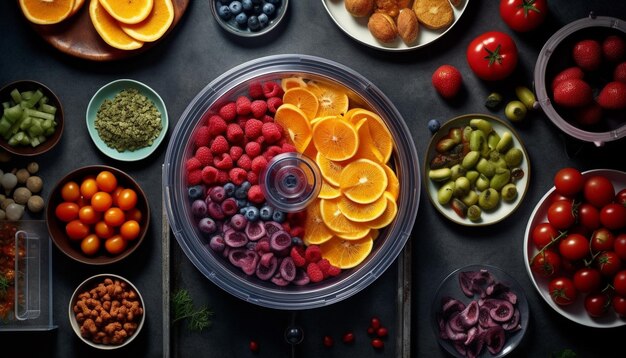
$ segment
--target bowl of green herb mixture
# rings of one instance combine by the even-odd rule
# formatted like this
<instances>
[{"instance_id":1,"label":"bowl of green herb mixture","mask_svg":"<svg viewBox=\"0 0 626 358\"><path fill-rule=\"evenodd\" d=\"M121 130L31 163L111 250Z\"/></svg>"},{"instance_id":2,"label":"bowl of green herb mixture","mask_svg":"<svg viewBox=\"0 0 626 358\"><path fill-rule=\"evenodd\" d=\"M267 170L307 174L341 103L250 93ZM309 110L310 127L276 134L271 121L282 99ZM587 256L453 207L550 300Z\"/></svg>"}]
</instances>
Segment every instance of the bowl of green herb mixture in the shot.
<instances>
[{"instance_id":1,"label":"bowl of green herb mixture","mask_svg":"<svg viewBox=\"0 0 626 358\"><path fill-rule=\"evenodd\" d=\"M89 102L86 113L86 122L89 133L96 147L103 153L111 158L122 161L135 161L143 159L152 154L163 140L167 133L168 125L168 116L166 107L164 102L157 92L145 84L131 79L119 79L106 84L97 91Z\"/></svg>"}]
</instances>

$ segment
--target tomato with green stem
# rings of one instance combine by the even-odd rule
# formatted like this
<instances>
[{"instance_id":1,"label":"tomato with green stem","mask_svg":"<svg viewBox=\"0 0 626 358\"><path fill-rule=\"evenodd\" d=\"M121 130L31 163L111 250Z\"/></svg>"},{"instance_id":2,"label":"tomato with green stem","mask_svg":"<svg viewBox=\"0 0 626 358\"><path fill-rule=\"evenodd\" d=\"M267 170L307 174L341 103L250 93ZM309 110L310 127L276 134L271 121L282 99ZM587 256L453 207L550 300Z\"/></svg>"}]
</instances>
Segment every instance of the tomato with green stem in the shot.
<instances>
[{"instance_id":1,"label":"tomato with green stem","mask_svg":"<svg viewBox=\"0 0 626 358\"><path fill-rule=\"evenodd\" d=\"M533 242L538 249L541 249L549 244L559 236L559 232L548 222L544 222L537 225L533 230L531 236Z\"/></svg>"},{"instance_id":2,"label":"tomato with green stem","mask_svg":"<svg viewBox=\"0 0 626 358\"><path fill-rule=\"evenodd\" d=\"M566 277L558 277L552 280L551 280L548 286L548 290L551 297L556 304L560 306L566 306L571 304L575 302L578 294L572 280Z\"/></svg>"},{"instance_id":3,"label":"tomato with green stem","mask_svg":"<svg viewBox=\"0 0 626 358\"><path fill-rule=\"evenodd\" d=\"M610 307L611 303L607 294L603 292L596 292L586 296L584 302L584 306L587 313L592 317L601 317L605 315Z\"/></svg>"},{"instance_id":4,"label":"tomato with green stem","mask_svg":"<svg viewBox=\"0 0 626 358\"><path fill-rule=\"evenodd\" d=\"M589 247L589 241L583 235L577 234L570 234L560 241L559 246L559 253L566 259L573 261L584 259L586 257L590 254Z\"/></svg>"},{"instance_id":5,"label":"tomato with green stem","mask_svg":"<svg viewBox=\"0 0 626 358\"><path fill-rule=\"evenodd\" d=\"M597 256L594 260L595 264L599 269L602 274L610 277L614 275L620 270L621 266L621 261L618 255L613 251L604 251Z\"/></svg>"},{"instance_id":6,"label":"tomato with green stem","mask_svg":"<svg viewBox=\"0 0 626 358\"><path fill-rule=\"evenodd\" d=\"M563 200L554 202L549 206L547 214L548 222L558 230L563 230L567 229L572 226L576 222L576 218L574 212L575 208L573 202L570 200Z\"/></svg>"},{"instance_id":7,"label":"tomato with green stem","mask_svg":"<svg viewBox=\"0 0 626 358\"><path fill-rule=\"evenodd\" d=\"M519 32L527 32L535 29L543 23L548 13L547 0L501 0L500 5L500 15L504 22L512 29Z\"/></svg>"},{"instance_id":8,"label":"tomato with green stem","mask_svg":"<svg viewBox=\"0 0 626 358\"><path fill-rule=\"evenodd\" d=\"M511 37L506 33L495 31L491 31L482 34L475 38L469 45L466 52L466 59L471 69L478 78L488 81L496 81L504 79L513 73L516 67L518 60L518 51L515 43Z\"/></svg>"},{"instance_id":9,"label":"tomato with green stem","mask_svg":"<svg viewBox=\"0 0 626 358\"><path fill-rule=\"evenodd\" d=\"M556 253L550 250L543 250L538 253L533 258L531 262L531 270L535 273L543 277L552 277L557 274L560 270L561 266L561 257Z\"/></svg>"},{"instance_id":10,"label":"tomato with green stem","mask_svg":"<svg viewBox=\"0 0 626 358\"><path fill-rule=\"evenodd\" d=\"M609 230L605 228L600 228L592 233L590 243L592 252L595 253L614 250L615 242L615 238L613 233ZM626 244L625 247L624 256L626 259Z\"/></svg>"}]
</instances>

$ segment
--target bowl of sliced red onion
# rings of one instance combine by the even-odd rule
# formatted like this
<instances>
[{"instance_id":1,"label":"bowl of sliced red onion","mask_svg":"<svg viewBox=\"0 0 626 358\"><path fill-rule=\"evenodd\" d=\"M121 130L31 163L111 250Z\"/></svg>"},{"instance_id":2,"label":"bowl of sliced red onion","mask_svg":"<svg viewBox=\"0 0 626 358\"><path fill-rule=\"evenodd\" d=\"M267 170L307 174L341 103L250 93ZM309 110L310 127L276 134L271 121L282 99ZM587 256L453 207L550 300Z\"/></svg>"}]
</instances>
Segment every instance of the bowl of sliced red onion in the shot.
<instances>
[{"instance_id":1,"label":"bowl of sliced red onion","mask_svg":"<svg viewBox=\"0 0 626 358\"><path fill-rule=\"evenodd\" d=\"M440 344L447 352L456 357L503 357L515 349L522 340L528 325L529 315L528 303L521 287L515 279L499 268L488 265L470 265L455 270L444 279L437 290L432 305L432 323L433 331Z\"/></svg>"}]
</instances>

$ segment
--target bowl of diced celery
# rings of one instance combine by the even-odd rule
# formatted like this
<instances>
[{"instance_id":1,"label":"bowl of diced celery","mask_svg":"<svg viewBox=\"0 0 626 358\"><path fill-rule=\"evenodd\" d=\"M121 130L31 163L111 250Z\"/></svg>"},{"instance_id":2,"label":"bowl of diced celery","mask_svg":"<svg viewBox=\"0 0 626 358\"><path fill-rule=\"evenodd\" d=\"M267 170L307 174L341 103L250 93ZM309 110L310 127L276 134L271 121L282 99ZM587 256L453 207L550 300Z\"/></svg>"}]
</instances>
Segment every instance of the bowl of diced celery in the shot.
<instances>
[{"instance_id":1,"label":"bowl of diced celery","mask_svg":"<svg viewBox=\"0 0 626 358\"><path fill-rule=\"evenodd\" d=\"M56 145L61 137L64 125L62 105L57 96L46 86L40 82L29 80L20 80L8 84L0 89L0 102L2 106L2 115L0 119L0 146L12 154L23 156L32 156L41 154L48 151Z\"/></svg>"}]
</instances>

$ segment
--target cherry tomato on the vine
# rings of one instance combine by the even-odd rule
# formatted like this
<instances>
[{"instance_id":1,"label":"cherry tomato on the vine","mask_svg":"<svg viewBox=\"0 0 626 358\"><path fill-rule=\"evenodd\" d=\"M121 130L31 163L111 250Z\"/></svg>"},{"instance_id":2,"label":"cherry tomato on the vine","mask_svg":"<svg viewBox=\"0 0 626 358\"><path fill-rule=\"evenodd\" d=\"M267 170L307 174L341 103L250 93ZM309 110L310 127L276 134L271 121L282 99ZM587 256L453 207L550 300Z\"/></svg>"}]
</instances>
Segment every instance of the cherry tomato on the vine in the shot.
<instances>
[{"instance_id":1,"label":"cherry tomato on the vine","mask_svg":"<svg viewBox=\"0 0 626 358\"><path fill-rule=\"evenodd\" d=\"M587 295L585 298L584 305L586 312L592 317L601 317L605 315L607 311L611 304L608 297L606 293L597 292Z\"/></svg>"},{"instance_id":2,"label":"cherry tomato on the vine","mask_svg":"<svg viewBox=\"0 0 626 358\"><path fill-rule=\"evenodd\" d=\"M603 225L609 229L613 230L617 230L621 229L626 226L626 206L619 204L615 203L611 203L604 206L600 211L600 221Z\"/></svg>"},{"instance_id":3,"label":"cherry tomato on the vine","mask_svg":"<svg viewBox=\"0 0 626 358\"><path fill-rule=\"evenodd\" d=\"M525 32L533 30L543 23L547 15L548 11L547 0L501 0L500 5L500 14L504 22L512 29L519 32Z\"/></svg>"},{"instance_id":4,"label":"cherry tomato on the vine","mask_svg":"<svg viewBox=\"0 0 626 358\"><path fill-rule=\"evenodd\" d=\"M570 198L574 196L579 193L582 189L584 184L584 179L580 171L574 168L568 167L560 169L555 175L554 178L554 183L556 192L562 195Z\"/></svg>"},{"instance_id":5,"label":"cherry tomato on the vine","mask_svg":"<svg viewBox=\"0 0 626 358\"><path fill-rule=\"evenodd\" d=\"M554 202L549 206L547 216L549 222L555 229L559 230L563 230L568 228L573 225L576 221L574 214L573 204L571 200L565 200L561 201Z\"/></svg>"},{"instance_id":6,"label":"cherry tomato on the vine","mask_svg":"<svg viewBox=\"0 0 626 358\"><path fill-rule=\"evenodd\" d=\"M599 209L612 202L615 196L614 186L609 179L601 175L594 175L586 179L583 189L584 199Z\"/></svg>"},{"instance_id":7,"label":"cherry tomato on the vine","mask_svg":"<svg viewBox=\"0 0 626 358\"><path fill-rule=\"evenodd\" d=\"M559 252L561 256L569 260L573 261L582 259L589 255L589 241L583 236L579 234L570 234L561 240L559 244Z\"/></svg>"},{"instance_id":8,"label":"cherry tomato on the vine","mask_svg":"<svg viewBox=\"0 0 626 358\"><path fill-rule=\"evenodd\" d=\"M559 234L557 230L548 222L544 222L537 225L533 230L531 236L533 242L538 249L541 249L550 243L553 239L557 238Z\"/></svg>"},{"instance_id":9,"label":"cherry tomato on the vine","mask_svg":"<svg viewBox=\"0 0 626 358\"><path fill-rule=\"evenodd\" d=\"M494 81L501 80L509 76L515 70L518 60L518 51L515 43L511 37L505 33L496 31L491 31L482 34L475 38L469 45L466 52L466 58L469 65L473 72L481 79L489 81Z\"/></svg>"},{"instance_id":10,"label":"cherry tomato on the vine","mask_svg":"<svg viewBox=\"0 0 626 358\"><path fill-rule=\"evenodd\" d=\"M615 290L616 294L626 297L626 270L621 270L616 273L613 277L613 286Z\"/></svg>"},{"instance_id":11,"label":"cherry tomato on the vine","mask_svg":"<svg viewBox=\"0 0 626 358\"><path fill-rule=\"evenodd\" d=\"M577 292L575 288L574 284L572 280L566 277L559 277L550 281L548 288L550 295L555 303L561 306L565 306L574 303L577 297Z\"/></svg>"},{"instance_id":12,"label":"cherry tomato on the vine","mask_svg":"<svg viewBox=\"0 0 626 358\"><path fill-rule=\"evenodd\" d=\"M602 283L602 276L599 270L591 267L584 267L578 270L577 270L573 277L574 285L578 292L585 293L590 293L599 290Z\"/></svg>"},{"instance_id":13,"label":"cherry tomato on the vine","mask_svg":"<svg viewBox=\"0 0 626 358\"><path fill-rule=\"evenodd\" d=\"M614 249L614 243L615 239L612 232L605 228L599 228L598 230L594 231L591 237L591 248L594 253L605 251L610 251Z\"/></svg>"},{"instance_id":14,"label":"cherry tomato on the vine","mask_svg":"<svg viewBox=\"0 0 626 358\"><path fill-rule=\"evenodd\" d=\"M557 274L560 270L561 266L561 257L556 253L550 250L545 250L535 255L531 263L531 270L537 274L543 277L552 277Z\"/></svg>"},{"instance_id":15,"label":"cherry tomato on the vine","mask_svg":"<svg viewBox=\"0 0 626 358\"><path fill-rule=\"evenodd\" d=\"M615 198L615 202L619 204L624 205L626 206L626 189L622 189L616 194Z\"/></svg>"},{"instance_id":16,"label":"cherry tomato on the vine","mask_svg":"<svg viewBox=\"0 0 626 358\"><path fill-rule=\"evenodd\" d=\"M578 208L578 217L579 223L589 230L595 230L600 227L600 213L596 207L588 203L581 203Z\"/></svg>"},{"instance_id":17,"label":"cherry tomato on the vine","mask_svg":"<svg viewBox=\"0 0 626 358\"><path fill-rule=\"evenodd\" d=\"M612 301L612 306L616 313L621 316L624 317L626 316L626 298L619 296L615 295L617 296L613 296Z\"/></svg>"},{"instance_id":18,"label":"cherry tomato on the vine","mask_svg":"<svg viewBox=\"0 0 626 358\"><path fill-rule=\"evenodd\" d=\"M625 260L626 262L626 233L620 233L620 234L616 236L613 242L614 251L618 256L621 260Z\"/></svg>"},{"instance_id":19,"label":"cherry tomato on the vine","mask_svg":"<svg viewBox=\"0 0 626 358\"><path fill-rule=\"evenodd\" d=\"M601 273L606 276L612 276L616 274L621 268L621 261L619 257L615 252L611 251L606 251L601 253L595 258L595 262Z\"/></svg>"}]
</instances>

